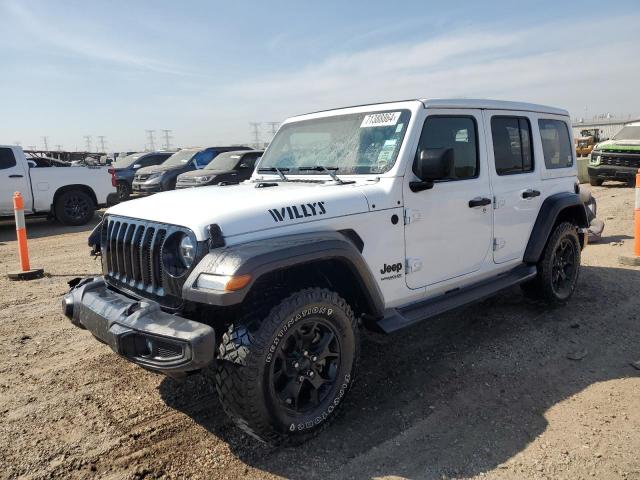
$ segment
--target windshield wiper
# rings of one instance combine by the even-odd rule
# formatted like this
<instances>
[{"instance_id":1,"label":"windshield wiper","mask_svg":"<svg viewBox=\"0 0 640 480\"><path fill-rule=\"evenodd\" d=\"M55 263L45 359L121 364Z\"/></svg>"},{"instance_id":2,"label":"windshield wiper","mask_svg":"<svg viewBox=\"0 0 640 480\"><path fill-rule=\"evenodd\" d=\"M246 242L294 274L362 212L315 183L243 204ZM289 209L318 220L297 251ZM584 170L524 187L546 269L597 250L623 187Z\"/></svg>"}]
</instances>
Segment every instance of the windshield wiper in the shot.
<instances>
[{"instance_id":1,"label":"windshield wiper","mask_svg":"<svg viewBox=\"0 0 640 480\"><path fill-rule=\"evenodd\" d=\"M300 171L318 171L327 173L336 183L341 185L344 184L348 184L355 183L355 181L343 181L336 175L335 171L339 170L339 167L326 167L322 165L316 165L318 166L300 167L297 169Z\"/></svg>"},{"instance_id":2,"label":"windshield wiper","mask_svg":"<svg viewBox=\"0 0 640 480\"><path fill-rule=\"evenodd\" d=\"M288 181L287 177L281 172L287 172L291 169L287 168L270 167L267 167L263 168L259 168L257 173L275 172L279 175L280 179L284 181Z\"/></svg>"}]
</instances>

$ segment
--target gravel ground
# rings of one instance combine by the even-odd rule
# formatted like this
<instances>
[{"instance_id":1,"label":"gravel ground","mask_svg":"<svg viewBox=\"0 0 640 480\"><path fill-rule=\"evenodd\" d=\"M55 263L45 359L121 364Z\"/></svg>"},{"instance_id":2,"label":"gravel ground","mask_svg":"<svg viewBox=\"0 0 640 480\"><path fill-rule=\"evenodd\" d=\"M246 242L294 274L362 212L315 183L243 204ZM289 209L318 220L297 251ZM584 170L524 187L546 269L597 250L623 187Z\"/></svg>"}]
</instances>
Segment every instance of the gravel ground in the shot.
<instances>
[{"instance_id":1,"label":"gravel ground","mask_svg":"<svg viewBox=\"0 0 640 480\"><path fill-rule=\"evenodd\" d=\"M70 278L100 272L99 263L89 257L86 239L89 228L66 228L35 219L28 224L32 265L45 267L46 278L26 283L7 281L5 273L17 267L14 225L8 222L0 226L0 478L317 478L567 478L640 479L640 371L631 364L640 360L640 268L619 266L617 256L632 249L633 190L615 184L592 189L599 203L599 217L607 221L603 241L585 249L578 292L567 306L551 310L524 299L517 288L488 301L389 336L364 333L360 379L346 400L339 418L322 436L298 448L270 449L239 433L222 414L209 373L179 383L128 364L85 332L72 326L61 314L60 301Z\"/></svg>"}]
</instances>

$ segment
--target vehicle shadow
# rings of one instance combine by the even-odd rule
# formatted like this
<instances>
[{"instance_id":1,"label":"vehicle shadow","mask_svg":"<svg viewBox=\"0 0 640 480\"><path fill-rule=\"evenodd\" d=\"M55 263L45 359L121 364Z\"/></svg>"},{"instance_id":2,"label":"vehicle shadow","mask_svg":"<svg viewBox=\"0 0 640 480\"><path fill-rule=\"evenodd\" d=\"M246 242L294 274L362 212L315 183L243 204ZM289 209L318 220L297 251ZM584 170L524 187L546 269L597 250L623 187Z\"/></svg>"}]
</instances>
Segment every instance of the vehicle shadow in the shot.
<instances>
[{"instance_id":1,"label":"vehicle shadow","mask_svg":"<svg viewBox=\"0 0 640 480\"><path fill-rule=\"evenodd\" d=\"M225 416L215 394L211 372L189 378L181 383L167 378L160 384L160 394L167 405L186 414L214 435L222 438L241 461L256 468L289 478L366 478L394 475L411 478L467 477L491 470L520 452L547 428L545 414L548 409L596 383L640 374L629 363L640 358L639 297L625 294L619 285L640 285L640 269L630 269L584 266L578 289L568 305L552 309L524 298L517 287L489 300L388 336L365 332L362 337L362 358L359 379L347 398L336 421L316 439L296 448L271 448L241 434ZM580 360L569 359L577 349L585 354ZM205 405L197 398L209 398Z\"/></svg>"},{"instance_id":2,"label":"vehicle shadow","mask_svg":"<svg viewBox=\"0 0 640 480\"><path fill-rule=\"evenodd\" d=\"M92 230L96 224L100 222L101 218L102 212L97 212L88 224L80 226L65 226L55 221L44 218L27 218L26 221L27 234L28 238L40 238L79 232L88 232ZM0 242L12 241L16 241L15 223L13 219L9 220L0 220Z\"/></svg>"}]
</instances>

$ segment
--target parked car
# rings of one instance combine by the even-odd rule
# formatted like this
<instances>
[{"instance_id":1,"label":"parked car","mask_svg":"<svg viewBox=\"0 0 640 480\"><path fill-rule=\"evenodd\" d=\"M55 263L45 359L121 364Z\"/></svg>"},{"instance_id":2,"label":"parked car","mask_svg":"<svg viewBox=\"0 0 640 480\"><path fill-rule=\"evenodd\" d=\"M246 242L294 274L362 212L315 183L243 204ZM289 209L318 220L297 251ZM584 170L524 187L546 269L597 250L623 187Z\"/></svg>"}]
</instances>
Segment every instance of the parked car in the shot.
<instances>
[{"instance_id":1,"label":"parked car","mask_svg":"<svg viewBox=\"0 0 640 480\"><path fill-rule=\"evenodd\" d=\"M180 377L215 365L215 385L225 412L246 432L269 443L301 442L320 432L335 416L357 375L360 327L391 333L520 284L525 293L551 305L567 303L576 288L589 223L580 197L570 117L566 110L525 103L484 100L427 100L423 99L338 109L299 116L286 120L266 150L249 182L216 188L182 190L112 206L91 235L90 244L102 254L102 275L77 280L63 302L64 313L79 327L85 328L124 358L149 369Z\"/></svg>"},{"instance_id":2,"label":"parked car","mask_svg":"<svg viewBox=\"0 0 640 480\"><path fill-rule=\"evenodd\" d=\"M615 180L627 182L629 186L635 186L636 174L640 166L640 121L626 125L615 135L609 140L597 144L591 153L588 169L590 184L596 186L602 185L605 180Z\"/></svg>"},{"instance_id":3,"label":"parked car","mask_svg":"<svg viewBox=\"0 0 640 480\"><path fill-rule=\"evenodd\" d=\"M252 150L248 147L241 146L229 147L224 147L190 148L183 149L169 157L165 162L159 165L141 168L137 171L132 185L133 193L139 196L143 196L163 191L167 191L175 189L178 176L183 173L204 168L219 154L223 152L239 150Z\"/></svg>"},{"instance_id":4,"label":"parked car","mask_svg":"<svg viewBox=\"0 0 640 480\"><path fill-rule=\"evenodd\" d=\"M134 153L123 157L119 157L111 166L113 172L119 199L124 200L128 199L132 190L132 184L136 172L142 168L161 164L176 152L166 151L157 151L155 152L144 152Z\"/></svg>"},{"instance_id":5,"label":"parked car","mask_svg":"<svg viewBox=\"0 0 640 480\"><path fill-rule=\"evenodd\" d=\"M92 218L96 209L110 203L116 194L116 189L112 186L111 179L106 167L92 167L62 168L54 162L58 166L38 166L39 160L28 160L20 146L0 146L0 217L10 217L14 215L12 195L19 190L23 198L26 215L48 215L67 225L82 225L88 223Z\"/></svg>"},{"instance_id":6,"label":"parked car","mask_svg":"<svg viewBox=\"0 0 640 480\"><path fill-rule=\"evenodd\" d=\"M215 157L204 169L191 171L181 174L177 177L176 189L221 184L232 184L247 180L251 177L254 169L256 160L260 158L263 152L258 150L250 151L238 151L224 152Z\"/></svg>"}]
</instances>

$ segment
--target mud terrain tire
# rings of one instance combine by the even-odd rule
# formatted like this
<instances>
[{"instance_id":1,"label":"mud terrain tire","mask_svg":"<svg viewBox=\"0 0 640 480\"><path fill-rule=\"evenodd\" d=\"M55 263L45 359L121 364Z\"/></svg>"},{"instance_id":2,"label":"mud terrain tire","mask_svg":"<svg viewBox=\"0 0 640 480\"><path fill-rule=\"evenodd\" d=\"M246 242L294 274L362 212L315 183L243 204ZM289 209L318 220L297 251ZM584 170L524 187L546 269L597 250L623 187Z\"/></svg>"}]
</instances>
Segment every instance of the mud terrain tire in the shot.
<instances>
[{"instance_id":1,"label":"mud terrain tire","mask_svg":"<svg viewBox=\"0 0 640 480\"><path fill-rule=\"evenodd\" d=\"M216 377L216 387L224 410L243 431L272 445L301 443L316 435L331 422L355 378L359 353L359 336L353 312L347 302L336 293L326 289L310 288L291 294L261 315L253 311L229 327L220 344Z\"/></svg>"}]
</instances>

